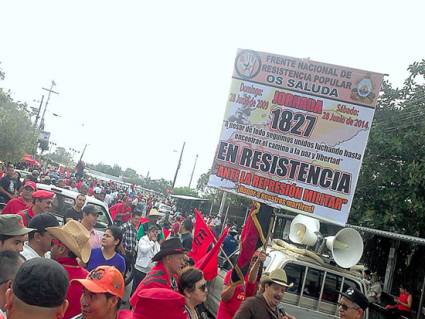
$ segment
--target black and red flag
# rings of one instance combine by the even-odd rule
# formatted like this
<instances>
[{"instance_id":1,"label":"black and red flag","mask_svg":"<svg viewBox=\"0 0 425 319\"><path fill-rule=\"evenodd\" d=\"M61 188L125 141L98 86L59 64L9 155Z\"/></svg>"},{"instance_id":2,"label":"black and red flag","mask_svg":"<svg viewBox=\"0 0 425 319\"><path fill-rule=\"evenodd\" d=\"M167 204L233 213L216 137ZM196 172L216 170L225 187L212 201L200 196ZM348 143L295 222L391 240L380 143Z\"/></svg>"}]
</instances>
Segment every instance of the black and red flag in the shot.
<instances>
[{"instance_id":1,"label":"black and red flag","mask_svg":"<svg viewBox=\"0 0 425 319\"><path fill-rule=\"evenodd\" d=\"M252 258L256 250L260 247L266 245L268 233L269 233L270 222L273 214L273 207L255 202L254 201L247 216L246 221L242 230L240 242L240 253L235 266L232 272L232 282L237 282L245 279L242 277L245 276L249 269L248 269Z\"/></svg>"}]
</instances>

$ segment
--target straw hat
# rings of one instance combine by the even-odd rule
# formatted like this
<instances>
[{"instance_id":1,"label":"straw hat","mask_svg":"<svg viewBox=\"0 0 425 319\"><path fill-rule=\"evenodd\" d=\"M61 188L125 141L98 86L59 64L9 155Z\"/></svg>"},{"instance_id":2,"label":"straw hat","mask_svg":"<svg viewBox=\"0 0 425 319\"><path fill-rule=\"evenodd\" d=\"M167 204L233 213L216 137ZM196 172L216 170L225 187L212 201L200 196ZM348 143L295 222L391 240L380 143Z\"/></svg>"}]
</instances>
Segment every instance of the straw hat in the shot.
<instances>
[{"instance_id":1,"label":"straw hat","mask_svg":"<svg viewBox=\"0 0 425 319\"><path fill-rule=\"evenodd\" d=\"M90 234L88 230L80 223L74 220L69 220L64 226L60 227L51 227L45 228L49 233L59 240L78 257L84 262L82 263L87 263L90 257L91 251L91 247L89 242Z\"/></svg>"},{"instance_id":2,"label":"straw hat","mask_svg":"<svg viewBox=\"0 0 425 319\"><path fill-rule=\"evenodd\" d=\"M293 285L293 283L288 284L287 276L285 271L279 268L278 268L274 270L267 276L263 276L266 278L263 278L262 282L265 283L275 283L282 286L287 287L292 287Z\"/></svg>"},{"instance_id":3,"label":"straw hat","mask_svg":"<svg viewBox=\"0 0 425 319\"><path fill-rule=\"evenodd\" d=\"M152 208L149 213L148 216L161 216L161 217L165 215L164 213L159 212L156 208Z\"/></svg>"}]
</instances>

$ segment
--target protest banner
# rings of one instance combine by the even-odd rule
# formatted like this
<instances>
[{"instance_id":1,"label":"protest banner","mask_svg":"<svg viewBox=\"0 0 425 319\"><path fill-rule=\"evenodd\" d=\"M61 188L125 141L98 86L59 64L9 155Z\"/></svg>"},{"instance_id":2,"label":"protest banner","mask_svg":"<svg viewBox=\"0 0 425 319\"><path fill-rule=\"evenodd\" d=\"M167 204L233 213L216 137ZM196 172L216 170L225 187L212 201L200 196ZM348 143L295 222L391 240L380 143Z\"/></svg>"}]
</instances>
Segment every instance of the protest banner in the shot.
<instances>
[{"instance_id":1,"label":"protest banner","mask_svg":"<svg viewBox=\"0 0 425 319\"><path fill-rule=\"evenodd\" d=\"M307 215L341 225L347 221L374 113L376 103L384 74L371 72L319 62L260 52L239 49L235 61L232 81L221 132L208 185L276 207Z\"/></svg>"}]
</instances>

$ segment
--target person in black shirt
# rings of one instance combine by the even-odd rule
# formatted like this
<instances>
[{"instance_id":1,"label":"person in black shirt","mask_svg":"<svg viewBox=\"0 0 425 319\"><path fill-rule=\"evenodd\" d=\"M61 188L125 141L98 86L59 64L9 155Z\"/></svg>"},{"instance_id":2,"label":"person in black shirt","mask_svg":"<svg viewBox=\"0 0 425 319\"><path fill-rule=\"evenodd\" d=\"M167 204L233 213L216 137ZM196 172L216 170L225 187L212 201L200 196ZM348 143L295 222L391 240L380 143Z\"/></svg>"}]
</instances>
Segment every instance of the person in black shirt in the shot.
<instances>
[{"instance_id":1,"label":"person in black shirt","mask_svg":"<svg viewBox=\"0 0 425 319\"><path fill-rule=\"evenodd\" d=\"M192 247L193 236L192 235L193 226L192 222L190 218L186 218L183 222L180 231L182 244L186 251L191 251Z\"/></svg>"},{"instance_id":2,"label":"person in black shirt","mask_svg":"<svg viewBox=\"0 0 425 319\"><path fill-rule=\"evenodd\" d=\"M19 190L20 182L20 180L18 184L18 181L16 173L14 169L14 165L12 163L8 163L7 166L7 174L1 178L0 183L0 202L6 203L11 199L16 197Z\"/></svg>"},{"instance_id":3,"label":"person in black shirt","mask_svg":"<svg viewBox=\"0 0 425 319\"><path fill-rule=\"evenodd\" d=\"M64 224L70 220L72 219L80 222L82 218L82 207L84 206L86 199L85 195L81 194L79 194L76 199L73 207L67 210L64 216Z\"/></svg>"}]
</instances>

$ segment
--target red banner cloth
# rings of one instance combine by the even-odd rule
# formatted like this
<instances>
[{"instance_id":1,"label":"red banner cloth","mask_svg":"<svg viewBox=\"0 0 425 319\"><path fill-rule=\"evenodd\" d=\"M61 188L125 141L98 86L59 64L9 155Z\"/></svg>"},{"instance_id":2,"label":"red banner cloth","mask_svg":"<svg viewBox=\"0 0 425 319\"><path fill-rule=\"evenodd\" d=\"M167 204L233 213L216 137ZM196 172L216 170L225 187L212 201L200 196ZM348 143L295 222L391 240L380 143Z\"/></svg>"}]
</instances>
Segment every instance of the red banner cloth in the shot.
<instances>
[{"instance_id":1,"label":"red banner cloth","mask_svg":"<svg viewBox=\"0 0 425 319\"><path fill-rule=\"evenodd\" d=\"M195 267L203 271L204 276L205 280L209 281L213 279L217 276L218 272L218 255L222 244L224 240L228 233L228 227L223 232L217 242L211 250L203 257L195 263Z\"/></svg>"},{"instance_id":2,"label":"red banner cloth","mask_svg":"<svg viewBox=\"0 0 425 319\"><path fill-rule=\"evenodd\" d=\"M270 206L256 202L254 202L249 212L241 234L240 247L240 252L236 266L239 269L234 269L232 276L232 282L236 282L243 279L242 275L246 274L252 258L256 250L260 247L265 244L268 232L270 221L272 217L273 210Z\"/></svg>"},{"instance_id":3,"label":"red banner cloth","mask_svg":"<svg viewBox=\"0 0 425 319\"><path fill-rule=\"evenodd\" d=\"M209 246L214 243L215 237L210 229L205 222L200 212L196 208L195 211L196 221L194 235L192 246L192 250L187 255L192 258L195 262L199 261L203 256L205 256L208 251Z\"/></svg>"}]
</instances>

